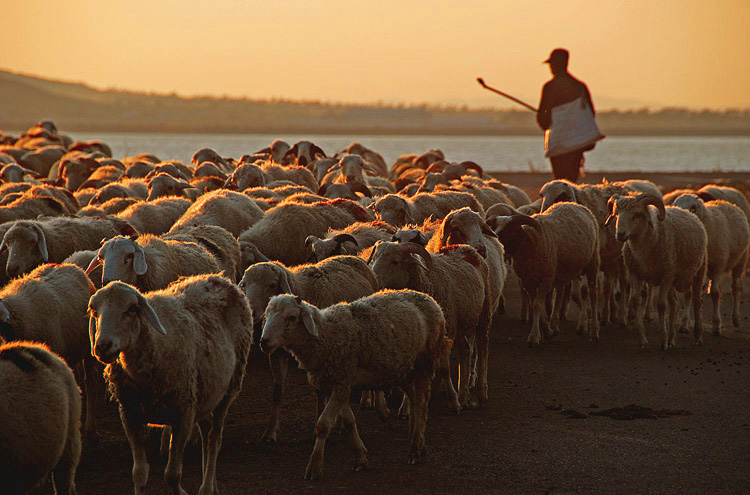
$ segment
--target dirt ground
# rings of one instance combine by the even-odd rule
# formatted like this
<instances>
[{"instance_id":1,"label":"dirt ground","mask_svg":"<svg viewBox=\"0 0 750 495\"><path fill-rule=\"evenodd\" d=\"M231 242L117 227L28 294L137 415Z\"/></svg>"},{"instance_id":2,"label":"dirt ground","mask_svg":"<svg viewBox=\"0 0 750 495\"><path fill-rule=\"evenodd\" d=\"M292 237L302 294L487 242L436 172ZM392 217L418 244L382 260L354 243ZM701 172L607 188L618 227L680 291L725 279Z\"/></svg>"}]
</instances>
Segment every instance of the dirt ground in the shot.
<instances>
[{"instance_id":1,"label":"dirt ground","mask_svg":"<svg viewBox=\"0 0 750 495\"><path fill-rule=\"evenodd\" d=\"M616 326L603 327L599 343L591 343L574 332L576 310L573 306L559 336L538 349L526 347L527 326L518 320L519 288L514 278L507 288L509 314L497 318L492 330L489 373L490 403L484 408L451 415L444 397L433 395L427 429L428 455L423 465L411 466L406 463L409 442L406 421L393 418L389 425L380 421L373 411L355 411L361 435L369 451L369 470L353 473L353 452L340 434L330 435L326 450L324 480L313 482L302 480L313 442L315 396L302 371L291 370L278 444L269 448L259 443L270 406L272 379L264 356L254 351L242 393L231 409L218 464L218 482L222 494L322 492L333 493L750 493L750 297L742 303L742 327L731 329L731 297L724 300L725 337L710 335L710 300L703 315L709 331L703 346L694 347L688 335L679 334L677 347L666 352L658 350L655 325L651 323L648 348L639 349L632 329ZM116 403L100 404L102 441L95 447L85 447L77 475L78 493L111 495L132 492L130 450L118 418ZM687 410L691 414L651 419L617 420L591 413L632 404L658 409ZM197 493L201 480L201 450L194 445L186 451L182 486L190 493ZM149 455L151 466L148 494L168 493L163 477L165 461L158 456L158 438L154 436ZM750 293L750 284L745 279L745 294Z\"/></svg>"}]
</instances>

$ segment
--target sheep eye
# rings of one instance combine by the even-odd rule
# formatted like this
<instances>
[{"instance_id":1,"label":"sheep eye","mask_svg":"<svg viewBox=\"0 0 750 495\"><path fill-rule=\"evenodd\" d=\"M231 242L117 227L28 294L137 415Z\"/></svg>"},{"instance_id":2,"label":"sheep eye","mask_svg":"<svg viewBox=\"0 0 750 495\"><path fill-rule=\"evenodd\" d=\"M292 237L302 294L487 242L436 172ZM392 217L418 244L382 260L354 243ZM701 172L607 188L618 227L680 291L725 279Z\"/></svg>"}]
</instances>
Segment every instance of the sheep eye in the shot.
<instances>
[{"instance_id":1,"label":"sheep eye","mask_svg":"<svg viewBox=\"0 0 750 495\"><path fill-rule=\"evenodd\" d=\"M136 305L132 305L128 308L127 313L128 314L133 314L137 312L138 310L138 306Z\"/></svg>"},{"instance_id":2,"label":"sheep eye","mask_svg":"<svg viewBox=\"0 0 750 495\"><path fill-rule=\"evenodd\" d=\"M296 321L296 316L294 315L290 315L288 318L289 321L292 322Z\"/></svg>"},{"instance_id":3,"label":"sheep eye","mask_svg":"<svg viewBox=\"0 0 750 495\"><path fill-rule=\"evenodd\" d=\"M245 284L244 282L240 282L238 285L238 287L244 289L246 285Z\"/></svg>"}]
</instances>

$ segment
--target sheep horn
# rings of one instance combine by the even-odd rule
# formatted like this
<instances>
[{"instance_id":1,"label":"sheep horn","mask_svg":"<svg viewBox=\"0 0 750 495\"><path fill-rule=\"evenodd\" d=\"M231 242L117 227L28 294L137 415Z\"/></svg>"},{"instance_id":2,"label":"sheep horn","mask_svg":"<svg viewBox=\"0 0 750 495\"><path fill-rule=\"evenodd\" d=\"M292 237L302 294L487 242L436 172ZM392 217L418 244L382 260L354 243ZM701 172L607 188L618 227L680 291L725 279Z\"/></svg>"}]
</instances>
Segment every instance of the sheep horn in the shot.
<instances>
[{"instance_id":1,"label":"sheep horn","mask_svg":"<svg viewBox=\"0 0 750 495\"><path fill-rule=\"evenodd\" d=\"M646 206L651 205L655 206L658 210L658 218L660 221L664 220L666 213L665 206L662 198L646 193L644 193L637 197L637 202L643 202Z\"/></svg>"},{"instance_id":2,"label":"sheep horn","mask_svg":"<svg viewBox=\"0 0 750 495\"><path fill-rule=\"evenodd\" d=\"M90 263L84 272L88 275L92 273L95 269L101 265L101 260L98 255L98 252L97 255Z\"/></svg>"},{"instance_id":3,"label":"sheep horn","mask_svg":"<svg viewBox=\"0 0 750 495\"><path fill-rule=\"evenodd\" d=\"M490 236L495 238L498 239L498 235L494 232L488 224L483 221L482 223L481 221L481 230L484 235Z\"/></svg>"},{"instance_id":4,"label":"sheep horn","mask_svg":"<svg viewBox=\"0 0 750 495\"><path fill-rule=\"evenodd\" d=\"M317 194L324 197L325 193L330 185L330 183L325 183L318 189Z\"/></svg>"},{"instance_id":5,"label":"sheep horn","mask_svg":"<svg viewBox=\"0 0 750 495\"><path fill-rule=\"evenodd\" d=\"M537 230L539 230L541 226L533 217L519 213L512 215L512 219L505 227L505 228L518 226L519 227L523 225L528 225Z\"/></svg>"},{"instance_id":6,"label":"sheep horn","mask_svg":"<svg viewBox=\"0 0 750 495\"><path fill-rule=\"evenodd\" d=\"M408 242L406 243L400 244L402 252L410 254L415 254L419 256L424 260L426 267L428 271L432 270L433 266L433 262L430 254L425 248L420 245L415 243Z\"/></svg>"},{"instance_id":7,"label":"sheep horn","mask_svg":"<svg viewBox=\"0 0 750 495\"><path fill-rule=\"evenodd\" d=\"M310 248L314 242L316 240L320 240L316 237L311 235L309 236L307 236L305 240L305 246L306 248Z\"/></svg>"},{"instance_id":8,"label":"sheep horn","mask_svg":"<svg viewBox=\"0 0 750 495\"><path fill-rule=\"evenodd\" d=\"M484 176L483 168L476 163L472 161L465 161L460 163L461 166L463 166L465 170L472 170L472 169L478 172L480 178Z\"/></svg>"},{"instance_id":9,"label":"sheep horn","mask_svg":"<svg viewBox=\"0 0 750 495\"><path fill-rule=\"evenodd\" d=\"M332 240L338 243L339 247L345 242L352 242L355 246L359 246L359 245L357 241L352 235L348 234L338 234L332 238Z\"/></svg>"}]
</instances>

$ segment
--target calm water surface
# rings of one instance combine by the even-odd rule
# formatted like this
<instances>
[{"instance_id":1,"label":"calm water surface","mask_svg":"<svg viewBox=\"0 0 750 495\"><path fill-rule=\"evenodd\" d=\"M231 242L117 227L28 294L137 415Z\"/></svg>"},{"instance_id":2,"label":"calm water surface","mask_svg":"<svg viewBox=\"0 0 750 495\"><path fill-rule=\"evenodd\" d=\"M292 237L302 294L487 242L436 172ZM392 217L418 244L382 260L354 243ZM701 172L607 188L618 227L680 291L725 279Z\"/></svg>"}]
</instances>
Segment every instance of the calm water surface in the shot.
<instances>
[{"instance_id":1,"label":"calm water surface","mask_svg":"<svg viewBox=\"0 0 750 495\"><path fill-rule=\"evenodd\" d=\"M203 147L213 148L222 156L238 158L263 148L278 136L290 143L305 139L313 141L330 155L357 141L381 153L389 164L402 154L423 152L436 147L444 151L448 160L454 161L473 160L489 171L529 171L530 167L543 171L549 170L548 160L544 158L542 137L523 136L428 136L306 135L263 135L92 133L71 133L76 140L99 139L109 143L116 158L146 152L153 153L161 159L176 159L188 163L194 152ZM586 170L598 171L750 171L750 137L608 137L599 143L596 149L586 154Z\"/></svg>"}]
</instances>

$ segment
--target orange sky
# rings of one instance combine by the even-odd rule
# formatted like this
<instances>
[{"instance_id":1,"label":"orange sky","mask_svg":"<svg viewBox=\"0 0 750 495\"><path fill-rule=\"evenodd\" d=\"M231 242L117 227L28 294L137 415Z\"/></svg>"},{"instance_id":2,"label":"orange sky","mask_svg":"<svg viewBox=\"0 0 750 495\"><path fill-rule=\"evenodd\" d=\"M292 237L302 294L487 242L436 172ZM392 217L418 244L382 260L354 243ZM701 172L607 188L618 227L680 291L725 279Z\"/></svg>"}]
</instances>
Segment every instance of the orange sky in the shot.
<instances>
[{"instance_id":1,"label":"orange sky","mask_svg":"<svg viewBox=\"0 0 750 495\"><path fill-rule=\"evenodd\" d=\"M381 0L377 1L304 0L155 0L19 0L3 6L4 22L0 67L19 72L87 83L95 87L200 94L354 102L444 103L504 107L510 104L480 89L474 78L482 75L488 83L537 105L540 86L550 77L546 66L541 64L553 47L562 46L571 50L570 71L587 83L599 108L619 108L676 106L721 108L750 106L750 0L553 0L501 1Z\"/></svg>"}]
</instances>

